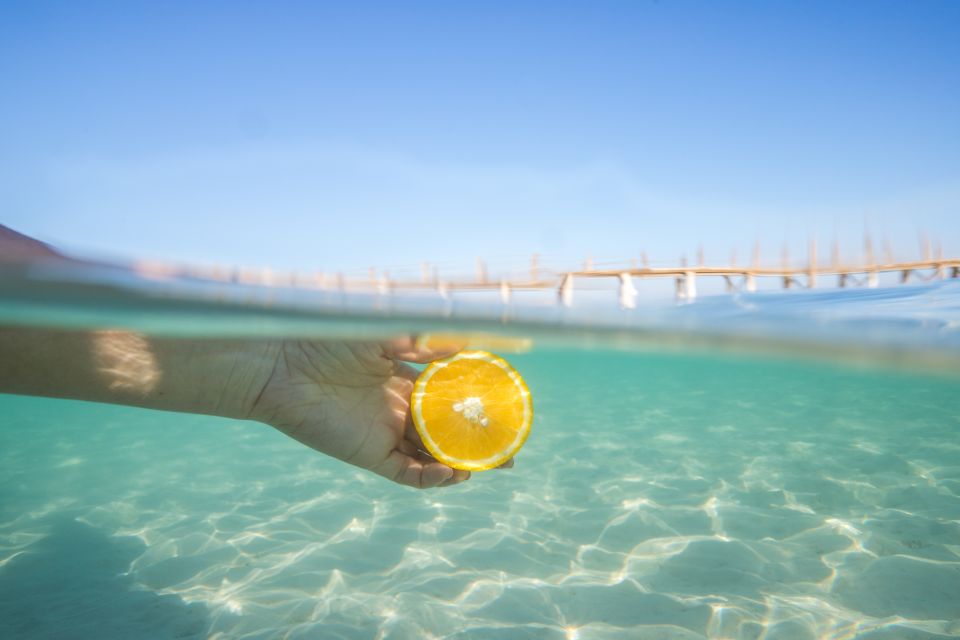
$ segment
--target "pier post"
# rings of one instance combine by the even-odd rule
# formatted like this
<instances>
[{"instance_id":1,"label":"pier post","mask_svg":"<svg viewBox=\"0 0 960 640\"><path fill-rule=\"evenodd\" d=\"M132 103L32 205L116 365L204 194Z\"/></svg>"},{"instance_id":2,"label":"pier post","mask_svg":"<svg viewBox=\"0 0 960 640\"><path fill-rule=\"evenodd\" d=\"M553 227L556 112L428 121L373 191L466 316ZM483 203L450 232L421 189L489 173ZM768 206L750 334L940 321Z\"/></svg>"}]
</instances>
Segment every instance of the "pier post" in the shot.
<instances>
[{"instance_id":1,"label":"pier post","mask_svg":"<svg viewBox=\"0 0 960 640\"><path fill-rule=\"evenodd\" d=\"M807 288L812 289L816 287L817 263L817 245L815 239L811 239L809 246L807 281Z\"/></svg>"},{"instance_id":2,"label":"pier post","mask_svg":"<svg viewBox=\"0 0 960 640\"><path fill-rule=\"evenodd\" d=\"M631 274L624 272L619 275L620 284L619 291L619 302L622 309L634 309L636 305L636 300L637 291L633 284Z\"/></svg>"},{"instance_id":3,"label":"pier post","mask_svg":"<svg viewBox=\"0 0 960 640\"><path fill-rule=\"evenodd\" d=\"M696 280L696 273L693 271L686 271L683 277L683 296L688 302L692 302L697 297Z\"/></svg>"},{"instance_id":4,"label":"pier post","mask_svg":"<svg viewBox=\"0 0 960 640\"><path fill-rule=\"evenodd\" d=\"M511 289L509 283L505 280L501 280L500 285L500 297L502 305L507 305L510 303L511 295Z\"/></svg>"},{"instance_id":5,"label":"pier post","mask_svg":"<svg viewBox=\"0 0 960 640\"><path fill-rule=\"evenodd\" d=\"M391 284L388 272L383 272L377 282L377 292L378 296L384 296L389 294L391 289Z\"/></svg>"},{"instance_id":6,"label":"pier post","mask_svg":"<svg viewBox=\"0 0 960 640\"><path fill-rule=\"evenodd\" d=\"M865 252L866 252L868 268L866 276L866 284L867 288L877 288L879 284L879 273L876 268L876 262L873 249L872 239L869 232L865 232Z\"/></svg>"},{"instance_id":7,"label":"pier post","mask_svg":"<svg viewBox=\"0 0 960 640\"><path fill-rule=\"evenodd\" d=\"M558 291L558 299L562 306L569 307L572 305L573 288L573 276L570 272L564 275Z\"/></svg>"},{"instance_id":8,"label":"pier post","mask_svg":"<svg viewBox=\"0 0 960 640\"><path fill-rule=\"evenodd\" d=\"M745 281L745 289L749 292L757 292L756 278L753 272L748 271L744 273Z\"/></svg>"},{"instance_id":9,"label":"pier post","mask_svg":"<svg viewBox=\"0 0 960 640\"><path fill-rule=\"evenodd\" d=\"M781 254L781 261L784 274L782 278L784 289L790 289L793 283L793 271L790 267L790 260L789 247L785 240L784 242Z\"/></svg>"}]
</instances>

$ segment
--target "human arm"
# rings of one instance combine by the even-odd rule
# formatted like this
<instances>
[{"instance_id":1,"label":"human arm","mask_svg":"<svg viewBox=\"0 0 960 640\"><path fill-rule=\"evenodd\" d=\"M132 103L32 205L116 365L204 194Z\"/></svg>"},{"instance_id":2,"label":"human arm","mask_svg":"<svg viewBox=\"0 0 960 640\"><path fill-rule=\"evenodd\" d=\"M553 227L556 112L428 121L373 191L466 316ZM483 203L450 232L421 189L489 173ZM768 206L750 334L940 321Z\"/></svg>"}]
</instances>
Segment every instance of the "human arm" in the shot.
<instances>
[{"instance_id":1,"label":"human arm","mask_svg":"<svg viewBox=\"0 0 960 640\"><path fill-rule=\"evenodd\" d=\"M149 336L126 331L69 330L0 325L0 392L78 399L265 422L313 448L403 484L421 488L458 483L468 478L470 473L445 466L426 454L410 418L409 403L413 381L418 373L405 362L425 362L450 354L419 349L410 337L387 341L337 342L310 340L220 340ZM43 243L0 225L0 267L46 261L77 262Z\"/></svg>"},{"instance_id":2,"label":"human arm","mask_svg":"<svg viewBox=\"0 0 960 640\"><path fill-rule=\"evenodd\" d=\"M409 416L409 400L416 371L404 361L425 362L445 354L416 349L413 339L359 342L220 340L153 337L125 331L71 331L16 327L0 328L0 392L78 399L261 421L322 452L404 484L421 488L453 484L467 479L470 473L453 469L426 456Z\"/></svg>"},{"instance_id":3,"label":"human arm","mask_svg":"<svg viewBox=\"0 0 960 640\"><path fill-rule=\"evenodd\" d=\"M213 340L190 340L171 338L149 337L133 332L112 330L92 331L13 327L2 327L0 333L0 392L74 399L244 419L248 416L247 400L263 377L263 372L271 363L276 346L268 342Z\"/></svg>"}]
</instances>

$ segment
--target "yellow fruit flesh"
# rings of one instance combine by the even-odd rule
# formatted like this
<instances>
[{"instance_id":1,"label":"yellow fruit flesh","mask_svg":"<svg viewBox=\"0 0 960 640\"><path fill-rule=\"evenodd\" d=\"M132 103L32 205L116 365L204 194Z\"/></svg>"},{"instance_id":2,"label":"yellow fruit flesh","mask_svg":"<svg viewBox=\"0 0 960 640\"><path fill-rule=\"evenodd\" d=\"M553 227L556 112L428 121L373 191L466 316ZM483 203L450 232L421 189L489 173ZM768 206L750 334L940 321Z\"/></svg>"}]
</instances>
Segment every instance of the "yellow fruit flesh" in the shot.
<instances>
[{"instance_id":1,"label":"yellow fruit flesh","mask_svg":"<svg viewBox=\"0 0 960 640\"><path fill-rule=\"evenodd\" d=\"M503 360L485 352L462 352L462 353L431 365L419 378L414 388L414 420L421 437L431 454L439 460L457 468L479 470L490 468L505 462L523 445L532 421L532 404L528 389L520 376Z\"/></svg>"}]
</instances>

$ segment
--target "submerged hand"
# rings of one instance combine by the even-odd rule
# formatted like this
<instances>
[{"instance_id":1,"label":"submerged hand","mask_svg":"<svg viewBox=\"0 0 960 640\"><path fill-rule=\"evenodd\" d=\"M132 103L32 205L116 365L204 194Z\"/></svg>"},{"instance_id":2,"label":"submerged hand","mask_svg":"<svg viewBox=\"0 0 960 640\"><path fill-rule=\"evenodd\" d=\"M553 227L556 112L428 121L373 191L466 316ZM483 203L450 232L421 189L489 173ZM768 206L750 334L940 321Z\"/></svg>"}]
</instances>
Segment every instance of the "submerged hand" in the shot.
<instances>
[{"instance_id":1,"label":"submerged hand","mask_svg":"<svg viewBox=\"0 0 960 640\"><path fill-rule=\"evenodd\" d=\"M280 345L272 373L253 404L250 418L265 422L312 448L405 485L421 488L452 485L471 477L468 471L456 470L435 460L426 453L410 417L410 397L418 372L405 362L425 363L452 354L418 349L411 338L385 342L338 342L286 341Z\"/></svg>"},{"instance_id":2,"label":"submerged hand","mask_svg":"<svg viewBox=\"0 0 960 640\"><path fill-rule=\"evenodd\" d=\"M438 462L426 452L410 417L410 397L418 372L405 362L423 363L453 354L456 348L441 353L417 348L410 337L386 342L354 342L213 340L155 337L124 331L78 331L0 327L0 393L15 393L131 405L162 410L204 414L266 422L312 448L405 485L421 488L457 484L471 475Z\"/></svg>"}]
</instances>

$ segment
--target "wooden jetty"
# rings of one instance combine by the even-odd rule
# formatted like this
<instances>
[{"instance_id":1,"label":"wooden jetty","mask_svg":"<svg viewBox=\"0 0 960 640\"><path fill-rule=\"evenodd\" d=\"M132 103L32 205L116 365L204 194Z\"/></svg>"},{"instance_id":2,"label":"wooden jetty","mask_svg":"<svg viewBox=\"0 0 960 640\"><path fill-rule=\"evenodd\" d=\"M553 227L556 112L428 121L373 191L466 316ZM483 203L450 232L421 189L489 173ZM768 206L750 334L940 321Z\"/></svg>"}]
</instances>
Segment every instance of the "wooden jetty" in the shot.
<instances>
[{"instance_id":1,"label":"wooden jetty","mask_svg":"<svg viewBox=\"0 0 960 640\"><path fill-rule=\"evenodd\" d=\"M742 291L753 292L757 290L757 280L763 278L776 278L784 288L815 288L818 282L830 277L836 278L836 287L856 286L877 287L881 273L899 273L899 283L923 282L947 278L960 278L960 259L936 259L905 262L876 263L860 265L845 265L790 267L681 265L673 267L627 267L620 269L587 269L553 273L553 277L540 277L537 268L531 268L531 278L493 281L482 279L462 280L404 281L379 281L378 291L435 289L445 296L456 290L472 291L481 290L499 291L503 303L509 303L513 291L526 290L555 290L559 302L565 306L572 305L576 280L607 279L617 282L620 306L633 309L638 293L635 280L668 278L674 280L674 288L677 300L692 301L697 297L697 280L706 277L722 278L728 292Z\"/></svg>"},{"instance_id":2,"label":"wooden jetty","mask_svg":"<svg viewBox=\"0 0 960 640\"><path fill-rule=\"evenodd\" d=\"M635 261L618 268L595 268L589 258L581 269L562 271L544 269L537 254L532 255L528 272L521 277L491 278L484 262L478 258L475 277L443 278L437 270L426 263L422 265L420 279L393 279L388 272L371 268L366 277L348 277L343 273L285 273L267 269L190 268L158 267L157 263L133 265L135 270L149 277L173 275L262 286L277 286L345 292L370 292L385 296L400 292L433 291L447 299L456 291L486 291L498 293L503 304L509 304L515 291L555 291L558 304L572 306L577 283L604 280L616 286L620 306L628 309L636 307L637 284L645 280L672 278L677 301L691 302L697 298L697 282L707 278L722 279L726 292L755 292L760 279L773 279L782 288L811 289L833 281L837 287L878 287L881 274L896 273L898 283L921 282L960 277L960 258L925 257L914 261L874 260L868 244L867 258L860 264L841 264L836 249L830 265L819 264L816 259L816 247L812 245L807 263L802 266L790 266L785 255L782 266L761 266L758 251L751 266L737 266L734 259L724 267L704 264L701 250L697 265L688 265L684 259L677 266L651 267L644 256L640 265Z\"/></svg>"}]
</instances>

